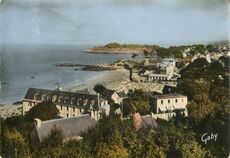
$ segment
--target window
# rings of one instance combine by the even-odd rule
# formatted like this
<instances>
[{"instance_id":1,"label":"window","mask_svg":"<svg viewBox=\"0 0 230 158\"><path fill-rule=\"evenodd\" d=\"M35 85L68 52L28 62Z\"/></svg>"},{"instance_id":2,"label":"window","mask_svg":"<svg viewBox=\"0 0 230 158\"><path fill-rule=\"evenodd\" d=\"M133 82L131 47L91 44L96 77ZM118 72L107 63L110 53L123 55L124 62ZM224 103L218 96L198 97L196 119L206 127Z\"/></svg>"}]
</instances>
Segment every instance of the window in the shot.
<instances>
[{"instance_id":1,"label":"window","mask_svg":"<svg viewBox=\"0 0 230 158\"><path fill-rule=\"evenodd\" d=\"M77 101L77 105L80 106L82 101L82 99L80 97Z\"/></svg>"},{"instance_id":2,"label":"window","mask_svg":"<svg viewBox=\"0 0 230 158\"><path fill-rule=\"evenodd\" d=\"M83 106L86 106L88 102L88 99L85 99L83 103Z\"/></svg>"},{"instance_id":3,"label":"window","mask_svg":"<svg viewBox=\"0 0 230 158\"><path fill-rule=\"evenodd\" d=\"M76 114L73 114L73 118L75 115Z\"/></svg>"},{"instance_id":4,"label":"window","mask_svg":"<svg viewBox=\"0 0 230 158\"><path fill-rule=\"evenodd\" d=\"M73 107L73 112L75 112L75 107Z\"/></svg>"},{"instance_id":5,"label":"window","mask_svg":"<svg viewBox=\"0 0 230 158\"><path fill-rule=\"evenodd\" d=\"M65 115L68 117L69 117L69 114Z\"/></svg>"},{"instance_id":6,"label":"window","mask_svg":"<svg viewBox=\"0 0 230 158\"><path fill-rule=\"evenodd\" d=\"M170 103L170 100L168 100L168 103Z\"/></svg>"},{"instance_id":7,"label":"window","mask_svg":"<svg viewBox=\"0 0 230 158\"><path fill-rule=\"evenodd\" d=\"M163 104L163 100L161 100L161 104Z\"/></svg>"},{"instance_id":8,"label":"window","mask_svg":"<svg viewBox=\"0 0 230 158\"><path fill-rule=\"evenodd\" d=\"M74 104L75 100L75 98L71 98L70 104Z\"/></svg>"},{"instance_id":9,"label":"window","mask_svg":"<svg viewBox=\"0 0 230 158\"><path fill-rule=\"evenodd\" d=\"M182 101L183 103L183 98Z\"/></svg>"},{"instance_id":10,"label":"window","mask_svg":"<svg viewBox=\"0 0 230 158\"><path fill-rule=\"evenodd\" d=\"M178 101L176 98L175 100L176 104Z\"/></svg>"},{"instance_id":11,"label":"window","mask_svg":"<svg viewBox=\"0 0 230 158\"><path fill-rule=\"evenodd\" d=\"M52 102L56 102L57 98L57 96L55 94L52 98Z\"/></svg>"},{"instance_id":12,"label":"window","mask_svg":"<svg viewBox=\"0 0 230 158\"><path fill-rule=\"evenodd\" d=\"M62 105L60 106L61 108L62 111Z\"/></svg>"},{"instance_id":13,"label":"window","mask_svg":"<svg viewBox=\"0 0 230 158\"><path fill-rule=\"evenodd\" d=\"M67 105L67 111L69 111L69 107Z\"/></svg>"}]
</instances>

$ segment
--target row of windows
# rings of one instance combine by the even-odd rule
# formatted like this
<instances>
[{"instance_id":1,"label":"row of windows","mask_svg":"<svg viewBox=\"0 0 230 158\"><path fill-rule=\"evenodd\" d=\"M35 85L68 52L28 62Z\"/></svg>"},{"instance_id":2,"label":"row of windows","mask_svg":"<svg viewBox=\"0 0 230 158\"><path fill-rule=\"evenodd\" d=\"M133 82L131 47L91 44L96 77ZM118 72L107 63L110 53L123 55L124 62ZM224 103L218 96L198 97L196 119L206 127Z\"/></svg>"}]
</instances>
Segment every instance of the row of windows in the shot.
<instances>
[{"instance_id":1,"label":"row of windows","mask_svg":"<svg viewBox=\"0 0 230 158\"><path fill-rule=\"evenodd\" d=\"M49 96L47 96L44 94L40 97L42 98L40 98L38 93L36 93L34 94L34 98L35 100L39 100L41 99L43 101L48 100L52 100L54 102L63 103L68 104L66 103L74 104L76 101L77 105L81 105L83 104L84 106L88 104L89 100L90 99L85 99L79 98L77 99L74 97L70 99L69 97L65 97L65 99L63 96L59 96L55 95L53 97ZM95 100L91 100L90 102L90 106L91 105L95 104Z\"/></svg>"},{"instance_id":2,"label":"row of windows","mask_svg":"<svg viewBox=\"0 0 230 158\"><path fill-rule=\"evenodd\" d=\"M63 107L66 107L66 111L70 111L70 107L66 106L62 106L61 104L60 109L63 110ZM76 108L74 107L72 107L72 111L75 112L76 110ZM80 113L84 111L85 110L80 108ZM77 109L78 109L78 108L77 107Z\"/></svg>"},{"instance_id":3,"label":"row of windows","mask_svg":"<svg viewBox=\"0 0 230 158\"><path fill-rule=\"evenodd\" d=\"M178 101L178 99L175 99L175 103L179 102ZM164 100L161 100L161 104L165 103L164 102ZM172 100L168 100L168 103L172 102L170 101ZM181 99L182 101L183 103L183 99Z\"/></svg>"}]
</instances>

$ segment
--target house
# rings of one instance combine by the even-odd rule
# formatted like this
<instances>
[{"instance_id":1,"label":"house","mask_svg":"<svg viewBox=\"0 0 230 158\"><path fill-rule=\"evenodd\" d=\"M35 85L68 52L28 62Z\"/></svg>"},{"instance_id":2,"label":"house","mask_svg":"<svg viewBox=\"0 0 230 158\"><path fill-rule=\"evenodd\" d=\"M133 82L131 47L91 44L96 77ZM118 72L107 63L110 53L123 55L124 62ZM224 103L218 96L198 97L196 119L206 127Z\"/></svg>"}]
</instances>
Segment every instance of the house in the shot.
<instances>
[{"instance_id":1,"label":"house","mask_svg":"<svg viewBox=\"0 0 230 158\"><path fill-rule=\"evenodd\" d=\"M163 58L163 59L160 64L161 69L162 68L165 68L169 66L177 67L176 66L176 60L174 58L170 57L168 58Z\"/></svg>"},{"instance_id":2,"label":"house","mask_svg":"<svg viewBox=\"0 0 230 158\"><path fill-rule=\"evenodd\" d=\"M82 132L86 132L90 129L96 126L96 120L92 118L88 115L82 115L80 116L68 118L55 119L46 121L40 121L42 120L36 118L35 120L35 124L30 134L31 141L31 145L34 147L38 146L39 144L43 142L45 138L50 135L52 130L56 129L61 131L63 136L64 141L73 140L71 139L77 140L81 139L80 135Z\"/></svg>"},{"instance_id":3,"label":"house","mask_svg":"<svg viewBox=\"0 0 230 158\"><path fill-rule=\"evenodd\" d=\"M137 130L141 128L144 128L149 127L153 129L158 127L158 125L156 121L153 117L149 115L143 116L139 115L141 114L137 112L138 113L133 114L133 117L134 125Z\"/></svg>"},{"instance_id":4,"label":"house","mask_svg":"<svg viewBox=\"0 0 230 158\"><path fill-rule=\"evenodd\" d=\"M52 101L56 106L59 111L59 116L62 117L70 117L79 116L86 113L89 113L91 117L96 119L97 120L99 119L102 112L105 112L107 116L108 114L109 116L110 106L107 100L103 98L98 94L92 94L77 92L71 92L56 90L39 89L35 88L29 88L23 100L23 115L33 107L40 103L44 101Z\"/></svg>"},{"instance_id":5,"label":"house","mask_svg":"<svg viewBox=\"0 0 230 158\"><path fill-rule=\"evenodd\" d=\"M151 105L153 110L153 114L152 114L154 118L162 118L167 120L176 115L175 110L179 110L183 112L186 117L187 115L187 111L186 107L187 103L187 96L186 96L179 94L164 94L162 95L156 95L152 96L152 98Z\"/></svg>"},{"instance_id":6,"label":"house","mask_svg":"<svg viewBox=\"0 0 230 158\"><path fill-rule=\"evenodd\" d=\"M118 104L122 104L123 99L126 98L127 98L127 94L126 94L123 92L118 92L114 90L108 89L106 89L101 95L102 97L108 100L110 100L110 99L114 101L114 103Z\"/></svg>"},{"instance_id":7,"label":"house","mask_svg":"<svg viewBox=\"0 0 230 158\"><path fill-rule=\"evenodd\" d=\"M164 81L172 81L176 82L177 80L180 76L177 71L178 71L176 67L176 60L173 58L164 58L160 63L158 67L158 72L149 73L145 73L147 77L148 82L152 82L157 81L159 82Z\"/></svg>"},{"instance_id":8,"label":"house","mask_svg":"<svg viewBox=\"0 0 230 158\"><path fill-rule=\"evenodd\" d=\"M105 89L107 90L103 90L105 91L101 94L102 97L108 100L110 100L110 99L114 101L114 103L119 104L123 103L122 102L122 99L119 95L115 90Z\"/></svg>"}]
</instances>

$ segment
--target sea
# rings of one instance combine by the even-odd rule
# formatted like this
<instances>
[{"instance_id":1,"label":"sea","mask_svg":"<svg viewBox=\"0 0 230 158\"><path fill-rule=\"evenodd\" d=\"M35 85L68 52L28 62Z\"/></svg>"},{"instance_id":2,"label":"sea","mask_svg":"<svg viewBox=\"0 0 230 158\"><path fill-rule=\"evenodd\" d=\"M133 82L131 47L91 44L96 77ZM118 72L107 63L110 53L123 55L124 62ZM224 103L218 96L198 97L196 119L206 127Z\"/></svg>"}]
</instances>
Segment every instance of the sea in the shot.
<instances>
[{"instance_id":1,"label":"sea","mask_svg":"<svg viewBox=\"0 0 230 158\"><path fill-rule=\"evenodd\" d=\"M8 104L20 101L24 98L27 90L31 87L35 88L56 89L58 86L65 87L71 84L79 84L85 81L85 80L92 79L106 72L101 72L85 71L73 70L77 67L57 67L53 65L63 63L90 64L112 63L118 60L122 59L126 59L130 58L131 54L96 54L86 53L83 51L89 48L96 46L94 45L60 45L54 44L50 45L46 44L3 44L0 49L0 104Z\"/></svg>"}]
</instances>

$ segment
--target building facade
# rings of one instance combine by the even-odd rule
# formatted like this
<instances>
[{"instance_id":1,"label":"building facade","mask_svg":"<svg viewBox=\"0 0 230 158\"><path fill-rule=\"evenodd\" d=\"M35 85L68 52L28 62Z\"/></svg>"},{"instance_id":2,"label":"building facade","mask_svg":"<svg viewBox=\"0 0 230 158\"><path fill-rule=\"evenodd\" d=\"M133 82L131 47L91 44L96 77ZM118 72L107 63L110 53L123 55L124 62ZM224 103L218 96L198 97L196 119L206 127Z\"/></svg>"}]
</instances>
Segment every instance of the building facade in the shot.
<instances>
[{"instance_id":1,"label":"building facade","mask_svg":"<svg viewBox=\"0 0 230 158\"><path fill-rule=\"evenodd\" d=\"M75 92L71 92L56 90L39 89L33 88L29 88L23 100L23 115L33 107L40 103L44 101L52 101L56 106L59 111L59 116L65 118L79 116L83 114L89 113L91 117L96 119L97 120L99 119L102 112L105 112L107 116L108 115L110 110L110 105L109 105L107 100L102 98L100 95L97 95L85 93Z\"/></svg>"},{"instance_id":2,"label":"building facade","mask_svg":"<svg viewBox=\"0 0 230 158\"><path fill-rule=\"evenodd\" d=\"M158 95L152 96L152 101L151 105L153 110L153 114L160 117L162 115L172 115L172 117L175 116L175 110L180 110L185 114L183 115L187 116L187 107L186 109L187 101L187 96L186 96L179 94L164 94L162 95Z\"/></svg>"},{"instance_id":3,"label":"building facade","mask_svg":"<svg viewBox=\"0 0 230 158\"><path fill-rule=\"evenodd\" d=\"M169 81L176 82L177 80L180 76L177 71L178 71L176 65L176 60L173 58L165 58L160 62L158 67L159 71L158 73L155 72L146 74L148 82L153 82L157 81L158 82L165 81Z\"/></svg>"}]
</instances>

